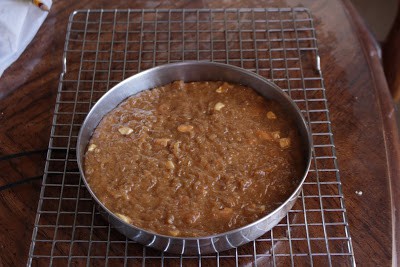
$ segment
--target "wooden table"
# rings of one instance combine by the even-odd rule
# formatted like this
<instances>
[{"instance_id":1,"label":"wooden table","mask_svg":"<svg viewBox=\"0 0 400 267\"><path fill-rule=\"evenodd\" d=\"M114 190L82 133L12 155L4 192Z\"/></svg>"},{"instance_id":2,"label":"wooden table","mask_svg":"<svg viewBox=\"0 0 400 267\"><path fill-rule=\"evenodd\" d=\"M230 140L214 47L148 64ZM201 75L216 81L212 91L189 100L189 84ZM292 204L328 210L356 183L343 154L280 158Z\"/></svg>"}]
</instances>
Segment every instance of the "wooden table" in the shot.
<instances>
[{"instance_id":1,"label":"wooden table","mask_svg":"<svg viewBox=\"0 0 400 267\"><path fill-rule=\"evenodd\" d=\"M349 2L345 0L327 1L296 0L280 1L213 1L209 0L197 1L111 1L103 0L59 1L55 0L50 13L37 35L22 55L10 68L6 70L0 80L0 157L0 186L28 177L42 176L45 159L44 151L47 147L59 76L62 70L61 60L68 17L73 10L91 8L205 8L228 7L287 7L304 6L310 8L315 20L323 73L325 80L332 124L356 262L361 266L396 266L396 255L399 255L399 215L393 210L400 198L399 161L399 136L395 120L394 107L388 89L376 47L371 36ZM0 266L22 266L26 263L40 191L40 179L0 192ZM6 158L9 154L24 153L28 151L37 151L17 158ZM363 191L362 196L357 195L354 191Z\"/></svg>"}]
</instances>

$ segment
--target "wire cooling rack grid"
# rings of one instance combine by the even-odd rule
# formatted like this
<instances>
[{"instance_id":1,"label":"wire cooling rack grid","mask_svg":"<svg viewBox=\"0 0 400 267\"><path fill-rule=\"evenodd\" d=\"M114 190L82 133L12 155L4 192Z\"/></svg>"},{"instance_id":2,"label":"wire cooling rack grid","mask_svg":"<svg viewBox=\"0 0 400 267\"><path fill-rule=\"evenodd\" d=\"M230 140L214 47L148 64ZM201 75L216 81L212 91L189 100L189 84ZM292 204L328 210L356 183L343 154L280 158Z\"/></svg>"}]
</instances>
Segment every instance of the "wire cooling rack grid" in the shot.
<instances>
[{"instance_id":1,"label":"wire cooling rack grid","mask_svg":"<svg viewBox=\"0 0 400 267\"><path fill-rule=\"evenodd\" d=\"M127 10L83 10L74 12L69 19L63 60L64 66L59 85L44 176L28 260L28 265L37 266L50 265L97 266L113 264L135 266L216 266L234 265L283 266L305 265L326 266L355 266L354 258L334 146L324 85L320 69L316 37L312 18L308 10L303 8L288 9ZM241 247L217 254L200 256L185 256L166 254L144 247L122 236L101 217L81 180L77 167L75 149L79 128L85 116L96 101L110 88L129 76L157 65L186 60L202 60L226 63L249 69L271 80L284 89L297 104L308 122L314 145L312 166L301 193L294 207L277 226L257 240Z\"/></svg>"}]
</instances>

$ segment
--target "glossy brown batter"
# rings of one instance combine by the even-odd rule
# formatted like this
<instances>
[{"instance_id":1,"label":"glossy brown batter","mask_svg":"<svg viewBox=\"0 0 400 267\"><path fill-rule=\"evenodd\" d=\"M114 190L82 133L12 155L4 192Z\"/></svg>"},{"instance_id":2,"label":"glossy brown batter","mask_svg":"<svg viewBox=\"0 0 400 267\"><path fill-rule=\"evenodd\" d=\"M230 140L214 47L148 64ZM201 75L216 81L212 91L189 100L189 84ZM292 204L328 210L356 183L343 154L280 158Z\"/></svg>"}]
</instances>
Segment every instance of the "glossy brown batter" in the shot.
<instances>
[{"instance_id":1,"label":"glossy brown batter","mask_svg":"<svg viewBox=\"0 0 400 267\"><path fill-rule=\"evenodd\" d=\"M142 92L127 99L103 118L91 138L85 157L85 175L92 190L105 206L127 222L155 233L181 237L204 236L225 232L249 224L275 209L290 196L298 185L305 168L299 136L293 122L276 102L266 100L251 88L220 82L199 82L185 83L177 81L169 85Z\"/></svg>"}]
</instances>

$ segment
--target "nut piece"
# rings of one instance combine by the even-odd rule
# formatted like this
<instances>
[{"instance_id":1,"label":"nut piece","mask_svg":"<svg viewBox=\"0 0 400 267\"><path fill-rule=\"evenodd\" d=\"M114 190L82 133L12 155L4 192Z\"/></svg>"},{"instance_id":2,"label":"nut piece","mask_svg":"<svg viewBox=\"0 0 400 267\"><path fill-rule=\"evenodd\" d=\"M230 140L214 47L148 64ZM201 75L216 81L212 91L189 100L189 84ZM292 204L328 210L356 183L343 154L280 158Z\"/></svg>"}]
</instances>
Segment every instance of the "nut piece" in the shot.
<instances>
[{"instance_id":1,"label":"nut piece","mask_svg":"<svg viewBox=\"0 0 400 267\"><path fill-rule=\"evenodd\" d=\"M223 93L228 91L228 89L232 86L228 83L224 82L221 86L216 89L216 92L219 93Z\"/></svg>"},{"instance_id":2,"label":"nut piece","mask_svg":"<svg viewBox=\"0 0 400 267\"><path fill-rule=\"evenodd\" d=\"M273 119L277 119L277 117L275 113L271 111L268 111L267 114L267 118L273 120Z\"/></svg>"},{"instance_id":3,"label":"nut piece","mask_svg":"<svg viewBox=\"0 0 400 267\"><path fill-rule=\"evenodd\" d=\"M154 139L154 142L158 145L165 147L169 144L167 143L172 139L164 138L156 138L158 139Z\"/></svg>"},{"instance_id":4,"label":"nut piece","mask_svg":"<svg viewBox=\"0 0 400 267\"><path fill-rule=\"evenodd\" d=\"M167 223L169 224L173 224L174 222L174 216L173 215L169 215L167 218Z\"/></svg>"},{"instance_id":5,"label":"nut piece","mask_svg":"<svg viewBox=\"0 0 400 267\"><path fill-rule=\"evenodd\" d=\"M171 236L178 236L180 233L180 231L176 229L172 230L169 231L169 232Z\"/></svg>"},{"instance_id":6,"label":"nut piece","mask_svg":"<svg viewBox=\"0 0 400 267\"><path fill-rule=\"evenodd\" d=\"M180 142L178 141L174 143L172 147L172 151L175 156L178 157L180 154Z\"/></svg>"},{"instance_id":7,"label":"nut piece","mask_svg":"<svg viewBox=\"0 0 400 267\"><path fill-rule=\"evenodd\" d=\"M166 168L171 170L175 168L175 167L174 163L170 160L168 160L165 165L166 165Z\"/></svg>"},{"instance_id":8,"label":"nut piece","mask_svg":"<svg viewBox=\"0 0 400 267\"><path fill-rule=\"evenodd\" d=\"M88 148L89 153L90 152L94 151L97 147L95 144L91 144Z\"/></svg>"},{"instance_id":9,"label":"nut piece","mask_svg":"<svg viewBox=\"0 0 400 267\"><path fill-rule=\"evenodd\" d=\"M134 130L128 127L124 126L118 129L118 131L123 135L128 135L132 133L133 131Z\"/></svg>"},{"instance_id":10,"label":"nut piece","mask_svg":"<svg viewBox=\"0 0 400 267\"><path fill-rule=\"evenodd\" d=\"M276 132L271 132L272 137L275 139L280 139L280 132L278 131L274 131Z\"/></svg>"},{"instance_id":11,"label":"nut piece","mask_svg":"<svg viewBox=\"0 0 400 267\"><path fill-rule=\"evenodd\" d=\"M217 88L216 91L218 93L223 93L224 90L223 90L222 86L221 86Z\"/></svg>"},{"instance_id":12,"label":"nut piece","mask_svg":"<svg viewBox=\"0 0 400 267\"><path fill-rule=\"evenodd\" d=\"M222 103L220 102L218 102L217 104L216 102L214 109L218 111L219 111L224 107L226 106Z\"/></svg>"},{"instance_id":13,"label":"nut piece","mask_svg":"<svg viewBox=\"0 0 400 267\"><path fill-rule=\"evenodd\" d=\"M192 131L194 127L192 125L188 125L182 124L183 125L179 125L177 129L180 132L190 132Z\"/></svg>"},{"instance_id":14,"label":"nut piece","mask_svg":"<svg viewBox=\"0 0 400 267\"><path fill-rule=\"evenodd\" d=\"M116 217L117 216L125 222L129 224L131 224L131 219L128 217L124 215L119 213L115 213Z\"/></svg>"},{"instance_id":15,"label":"nut piece","mask_svg":"<svg viewBox=\"0 0 400 267\"><path fill-rule=\"evenodd\" d=\"M290 146L290 142L291 142L290 138L281 138L280 140L279 138L279 143L281 148L288 148Z\"/></svg>"}]
</instances>

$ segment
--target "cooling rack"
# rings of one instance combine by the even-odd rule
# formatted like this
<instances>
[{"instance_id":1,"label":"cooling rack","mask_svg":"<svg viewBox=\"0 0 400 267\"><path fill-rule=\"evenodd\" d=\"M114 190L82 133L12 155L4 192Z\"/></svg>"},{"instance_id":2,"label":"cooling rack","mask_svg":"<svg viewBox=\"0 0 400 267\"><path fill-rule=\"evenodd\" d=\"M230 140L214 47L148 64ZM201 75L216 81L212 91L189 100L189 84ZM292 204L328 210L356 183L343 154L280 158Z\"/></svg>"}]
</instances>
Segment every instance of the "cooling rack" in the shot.
<instances>
[{"instance_id":1,"label":"cooling rack","mask_svg":"<svg viewBox=\"0 0 400 267\"><path fill-rule=\"evenodd\" d=\"M79 10L71 14L68 25L63 58L63 71L60 78L44 175L27 266L55 265L92 266L114 265L135 266L258 266L355 266L354 256L342 191L323 79L320 67L316 36L312 17L309 11L303 8L284 9L211 9L189 10ZM217 254L197 256L185 256L162 253L142 246L122 236L101 217L80 178L75 153L76 142L81 123L92 106L105 92L122 80L134 74L157 65L186 60L211 61L235 65L257 73L271 80L283 89L297 104L305 117L312 134L313 154L311 169L300 195L294 207L278 225L258 239L241 247Z\"/></svg>"}]
</instances>

